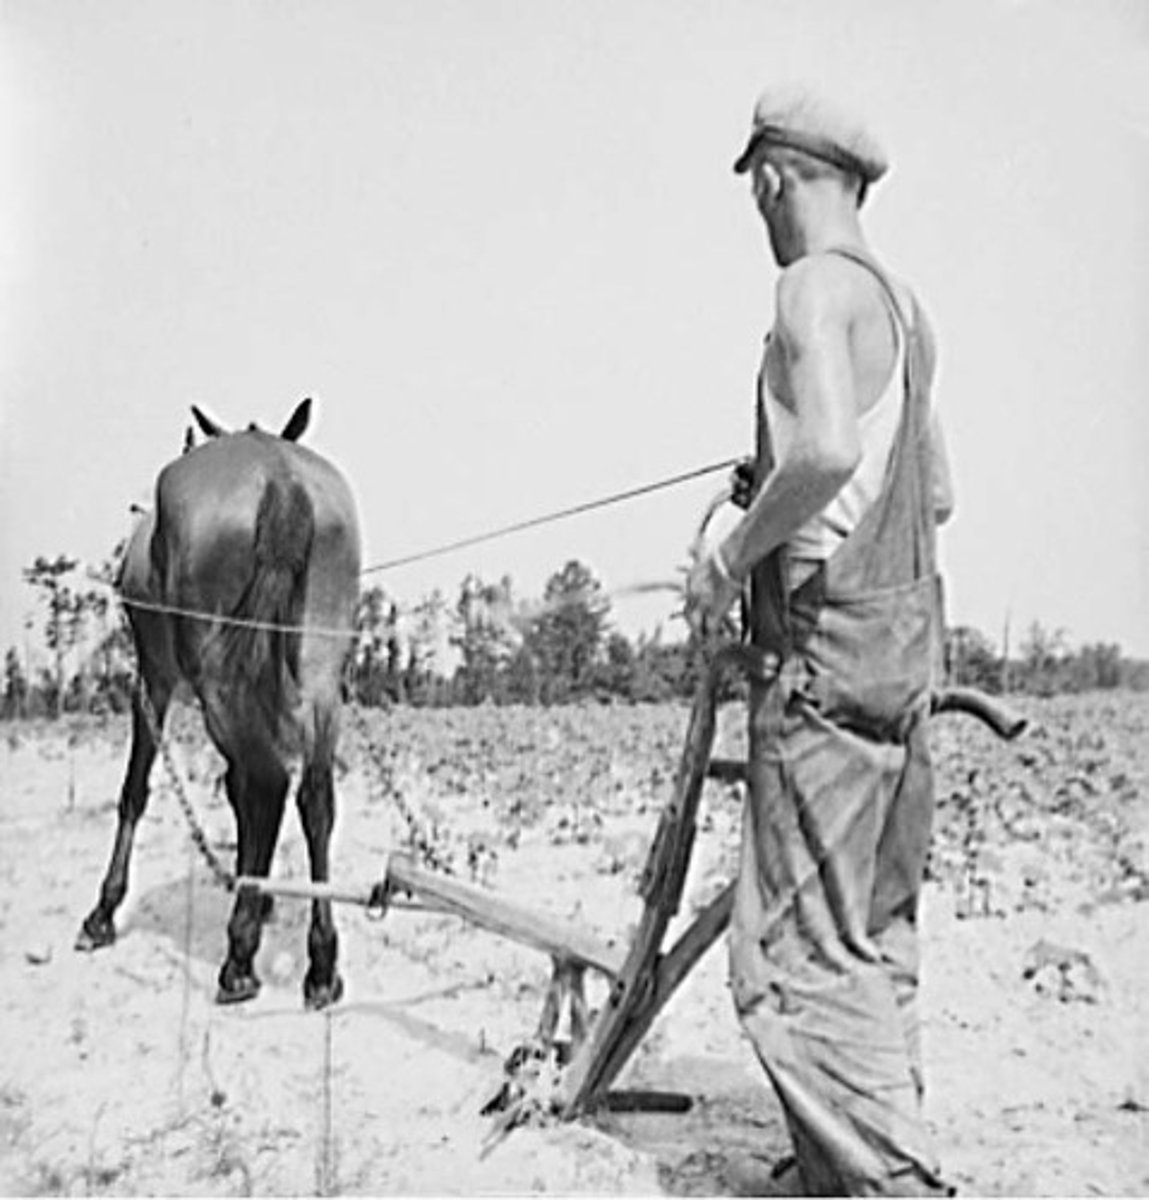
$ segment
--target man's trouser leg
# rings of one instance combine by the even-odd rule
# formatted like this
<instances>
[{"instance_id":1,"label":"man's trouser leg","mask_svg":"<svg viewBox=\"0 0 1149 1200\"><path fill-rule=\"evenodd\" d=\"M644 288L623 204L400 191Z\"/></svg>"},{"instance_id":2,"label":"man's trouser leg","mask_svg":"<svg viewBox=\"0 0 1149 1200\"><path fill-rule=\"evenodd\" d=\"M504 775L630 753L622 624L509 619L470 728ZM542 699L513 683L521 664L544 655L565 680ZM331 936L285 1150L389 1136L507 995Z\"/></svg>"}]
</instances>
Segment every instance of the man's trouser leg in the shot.
<instances>
[{"instance_id":1,"label":"man's trouser leg","mask_svg":"<svg viewBox=\"0 0 1149 1200\"><path fill-rule=\"evenodd\" d=\"M928 743L927 720L924 714L909 734L907 760L878 846L875 885L870 917L870 933L891 978L901 1015L911 1069L919 1099L923 1098L925 1086L917 996L920 971L918 924L920 892L928 858L934 809L933 775Z\"/></svg>"},{"instance_id":2,"label":"man's trouser leg","mask_svg":"<svg viewBox=\"0 0 1149 1200\"><path fill-rule=\"evenodd\" d=\"M907 747L874 742L831 725L796 697L788 704L784 686L751 696L750 799L746 809L741 866L731 931L732 983L737 1010L785 1110L806 1189L815 1194L922 1194L941 1188L936 1158L920 1112L920 1074L911 1057L912 994L916 986L916 935L904 905L895 921L878 878L879 866L908 865L898 845L919 844L910 795L901 787L907 762ZM912 827L892 845L885 828L895 814ZM888 920L874 941L873 917L885 906ZM928 827L928 804L918 820Z\"/></svg>"}]
</instances>

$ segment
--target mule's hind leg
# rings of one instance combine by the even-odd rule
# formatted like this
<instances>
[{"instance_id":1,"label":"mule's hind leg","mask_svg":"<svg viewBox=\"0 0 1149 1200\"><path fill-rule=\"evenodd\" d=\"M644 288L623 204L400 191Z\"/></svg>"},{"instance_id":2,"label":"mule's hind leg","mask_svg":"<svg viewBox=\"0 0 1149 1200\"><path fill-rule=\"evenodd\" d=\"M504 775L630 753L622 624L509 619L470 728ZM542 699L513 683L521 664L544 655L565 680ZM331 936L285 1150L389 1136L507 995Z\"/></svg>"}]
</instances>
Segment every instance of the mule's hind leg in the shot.
<instances>
[{"instance_id":1,"label":"mule's hind leg","mask_svg":"<svg viewBox=\"0 0 1149 1200\"><path fill-rule=\"evenodd\" d=\"M158 750L152 735L150 724L144 715L139 694L132 694L133 725L130 758L121 789L114 845L97 904L84 920L75 943L76 950L91 951L113 943L116 937L114 915L126 894L135 829L147 805L149 774ZM152 682L146 684L157 722L161 729L171 696L171 689L167 684Z\"/></svg>"},{"instance_id":2,"label":"mule's hind leg","mask_svg":"<svg viewBox=\"0 0 1149 1200\"><path fill-rule=\"evenodd\" d=\"M257 771L232 761L227 773L227 791L237 820L237 874L266 877L269 871L281 824L289 781L288 773L277 763L263 762ZM253 889L241 889L238 893L228 927L228 955L219 973L217 1001L224 1004L235 1003L255 997L260 989L260 981L255 973L253 962L259 947L263 921L267 911L266 899Z\"/></svg>"},{"instance_id":3,"label":"mule's hind leg","mask_svg":"<svg viewBox=\"0 0 1149 1200\"><path fill-rule=\"evenodd\" d=\"M328 882L328 859L329 843L334 821L334 792L331 763L324 755L319 760L305 761L297 801L308 849L312 882ZM312 914L308 937L309 969L304 981L304 997L306 1008L321 1009L338 1001L343 994L343 982L336 969L338 942L330 900L312 900Z\"/></svg>"}]
</instances>

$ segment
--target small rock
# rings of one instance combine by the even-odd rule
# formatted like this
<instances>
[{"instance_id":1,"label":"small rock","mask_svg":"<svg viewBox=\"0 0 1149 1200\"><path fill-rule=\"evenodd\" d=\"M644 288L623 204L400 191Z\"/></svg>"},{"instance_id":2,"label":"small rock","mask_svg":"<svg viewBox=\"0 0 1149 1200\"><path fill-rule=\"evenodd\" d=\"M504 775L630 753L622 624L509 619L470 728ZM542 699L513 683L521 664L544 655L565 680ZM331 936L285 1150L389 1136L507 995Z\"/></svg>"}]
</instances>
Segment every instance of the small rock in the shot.
<instances>
[{"instance_id":1,"label":"small rock","mask_svg":"<svg viewBox=\"0 0 1149 1200\"><path fill-rule=\"evenodd\" d=\"M1083 951L1041 939L1027 953L1022 973L1024 979L1031 981L1039 994L1052 996L1062 1002L1098 1003L1106 983L1089 955Z\"/></svg>"},{"instance_id":2,"label":"small rock","mask_svg":"<svg viewBox=\"0 0 1149 1200\"><path fill-rule=\"evenodd\" d=\"M51 962L53 955L52 949L50 945L43 945L30 947L25 950L25 956L26 960L29 964L38 966L45 965Z\"/></svg>"},{"instance_id":3,"label":"small rock","mask_svg":"<svg viewBox=\"0 0 1149 1200\"><path fill-rule=\"evenodd\" d=\"M295 962L294 957L289 951L283 950L276 955L271 965L271 973L278 983L290 980L295 970Z\"/></svg>"}]
</instances>

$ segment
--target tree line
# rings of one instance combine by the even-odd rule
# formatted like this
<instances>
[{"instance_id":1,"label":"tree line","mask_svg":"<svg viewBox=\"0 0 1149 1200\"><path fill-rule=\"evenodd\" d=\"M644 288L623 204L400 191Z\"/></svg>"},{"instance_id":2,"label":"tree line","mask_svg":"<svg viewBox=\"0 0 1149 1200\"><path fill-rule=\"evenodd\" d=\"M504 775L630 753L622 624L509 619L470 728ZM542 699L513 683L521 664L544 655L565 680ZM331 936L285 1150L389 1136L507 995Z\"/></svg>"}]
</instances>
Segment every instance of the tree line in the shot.
<instances>
[{"instance_id":1,"label":"tree line","mask_svg":"<svg viewBox=\"0 0 1149 1200\"><path fill-rule=\"evenodd\" d=\"M666 639L660 628L632 639L612 625L610 600L589 566L572 559L548 578L541 598L518 598L510 575L492 583L472 574L463 578L453 602L438 589L410 608L379 586L362 591L358 605L354 648L347 665L347 697L363 705L464 706L480 704L556 705L577 702L652 702L692 697L703 666L702 651L680 632ZM23 573L39 600L40 620L26 626L24 646L6 650L0 719L59 715L68 712L120 712L129 709L135 661L127 624L112 592L122 545L98 569L81 573L76 558L38 558ZM1098 689L1149 688L1149 664L1126 658L1117 644L1095 643L1072 649L1062 631L1050 631L1034 621L1014 656L999 654L988 636L969 626L951 627L946 634L945 667L950 684L1042 695ZM730 680L724 698L743 696L743 684Z\"/></svg>"},{"instance_id":2,"label":"tree line","mask_svg":"<svg viewBox=\"0 0 1149 1200\"><path fill-rule=\"evenodd\" d=\"M1041 696L1089 691L1118 689L1149 690L1149 662L1126 657L1118 643L1094 642L1073 649L1064 630L1051 630L1036 620L1029 625L1016 656L1000 654L985 634L972 626L952 626L946 630L946 675L956 685L977 687L991 693L1013 692Z\"/></svg>"}]
</instances>

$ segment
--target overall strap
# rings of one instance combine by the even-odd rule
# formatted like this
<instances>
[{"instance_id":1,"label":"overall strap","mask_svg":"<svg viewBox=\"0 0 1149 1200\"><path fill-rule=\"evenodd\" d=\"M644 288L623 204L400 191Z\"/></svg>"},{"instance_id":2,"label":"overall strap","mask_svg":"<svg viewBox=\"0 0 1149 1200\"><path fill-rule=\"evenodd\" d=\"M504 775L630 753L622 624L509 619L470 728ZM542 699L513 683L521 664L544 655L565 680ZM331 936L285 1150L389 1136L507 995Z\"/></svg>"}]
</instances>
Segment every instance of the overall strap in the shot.
<instances>
[{"instance_id":1,"label":"overall strap","mask_svg":"<svg viewBox=\"0 0 1149 1200\"><path fill-rule=\"evenodd\" d=\"M857 263L877 280L903 336L903 403L901 416L880 496L862 515L858 524L827 560L824 581L830 594L842 594L898 585L934 572L934 561L929 456L923 453L928 417L928 387L921 357L922 349L916 302L911 299L914 321L910 322L887 274L866 252L845 245L828 251Z\"/></svg>"},{"instance_id":2,"label":"overall strap","mask_svg":"<svg viewBox=\"0 0 1149 1200\"><path fill-rule=\"evenodd\" d=\"M902 334L903 381L906 404L903 411L903 423L910 414L907 409L921 393L916 385L924 376L920 360L921 347L917 338L919 319L916 300L911 292L909 297L910 315L906 313L888 274L868 252L853 246L842 245L830 247L825 253L837 255L855 263L864 269L879 283L888 306Z\"/></svg>"},{"instance_id":3,"label":"overall strap","mask_svg":"<svg viewBox=\"0 0 1149 1200\"><path fill-rule=\"evenodd\" d=\"M879 283L888 307L901 333L903 364L903 391L904 402L896 440L901 442L906 424L920 421L923 414L911 412L911 406L920 398L921 392L915 385L923 376L920 366L917 332L918 318L915 298L910 293L911 317L907 315L887 273L868 252L853 246L832 246L824 253L837 255L855 263L864 269Z\"/></svg>"},{"instance_id":4,"label":"overall strap","mask_svg":"<svg viewBox=\"0 0 1149 1200\"><path fill-rule=\"evenodd\" d=\"M908 341L911 332L912 324L916 323L916 311L912 310L913 322L903 310L901 301L891 282L889 276L870 254L854 246L840 245L828 248L824 253L837 255L852 261L866 270L878 281L888 301L893 314L899 325L904 338Z\"/></svg>"}]
</instances>

